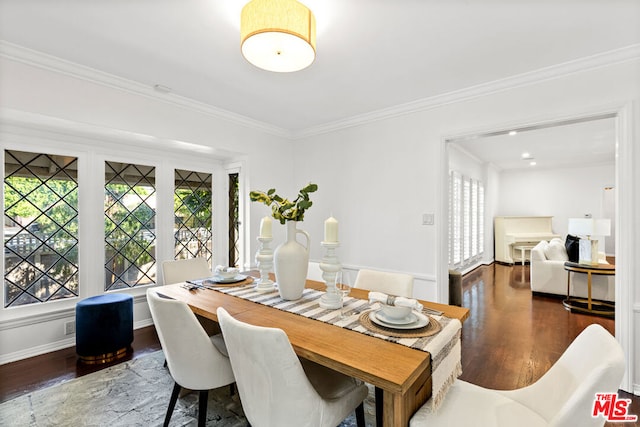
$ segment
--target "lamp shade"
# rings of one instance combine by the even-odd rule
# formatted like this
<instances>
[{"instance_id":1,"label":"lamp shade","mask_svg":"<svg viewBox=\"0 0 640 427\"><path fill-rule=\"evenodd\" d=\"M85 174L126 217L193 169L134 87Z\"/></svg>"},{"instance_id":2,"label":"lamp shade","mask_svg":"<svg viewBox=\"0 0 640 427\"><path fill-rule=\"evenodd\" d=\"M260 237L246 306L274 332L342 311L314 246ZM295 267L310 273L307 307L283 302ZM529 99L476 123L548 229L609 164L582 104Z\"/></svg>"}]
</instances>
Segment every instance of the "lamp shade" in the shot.
<instances>
[{"instance_id":1,"label":"lamp shade","mask_svg":"<svg viewBox=\"0 0 640 427\"><path fill-rule=\"evenodd\" d=\"M594 231L593 235L600 236L609 236L611 233L611 223L610 219L595 219L594 222Z\"/></svg>"},{"instance_id":2,"label":"lamp shade","mask_svg":"<svg viewBox=\"0 0 640 427\"><path fill-rule=\"evenodd\" d=\"M578 218L569 218L568 230L569 234L587 236L609 236L611 232L611 223L609 219Z\"/></svg>"},{"instance_id":3,"label":"lamp shade","mask_svg":"<svg viewBox=\"0 0 640 427\"><path fill-rule=\"evenodd\" d=\"M277 72L291 72L300 70L309 66L315 60L316 34L315 16L307 7L295 0L253 0L244 6L241 13L241 48L243 56L252 64L262 69Z\"/></svg>"}]
</instances>

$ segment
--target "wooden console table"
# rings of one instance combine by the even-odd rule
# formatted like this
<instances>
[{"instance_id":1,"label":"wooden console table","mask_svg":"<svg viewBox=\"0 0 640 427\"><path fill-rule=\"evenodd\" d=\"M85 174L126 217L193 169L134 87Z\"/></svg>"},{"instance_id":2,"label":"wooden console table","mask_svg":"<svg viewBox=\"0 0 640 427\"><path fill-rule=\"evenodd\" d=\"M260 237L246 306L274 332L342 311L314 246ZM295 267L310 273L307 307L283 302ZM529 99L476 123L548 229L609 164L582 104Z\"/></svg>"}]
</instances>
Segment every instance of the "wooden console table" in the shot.
<instances>
[{"instance_id":1,"label":"wooden console table","mask_svg":"<svg viewBox=\"0 0 640 427\"><path fill-rule=\"evenodd\" d=\"M564 267L568 272L567 287L567 297L563 302L564 306L570 310L608 316L613 316L615 313L615 305L611 303L603 301L592 300L592 275L615 275L615 265L609 264L599 264L595 265L583 264L572 262L565 262ZM587 274L588 291L588 295L587 299L570 296L570 290L571 272L578 273Z\"/></svg>"}]
</instances>

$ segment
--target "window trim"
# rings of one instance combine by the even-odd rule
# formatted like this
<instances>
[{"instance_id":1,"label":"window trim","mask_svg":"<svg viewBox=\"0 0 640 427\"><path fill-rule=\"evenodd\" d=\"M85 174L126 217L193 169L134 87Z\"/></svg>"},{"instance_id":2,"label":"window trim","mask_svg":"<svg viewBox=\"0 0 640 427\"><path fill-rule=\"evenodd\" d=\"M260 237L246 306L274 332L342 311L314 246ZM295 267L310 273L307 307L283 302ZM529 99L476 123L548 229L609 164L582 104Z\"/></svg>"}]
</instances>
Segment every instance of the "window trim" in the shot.
<instances>
[{"instance_id":1,"label":"window trim","mask_svg":"<svg viewBox=\"0 0 640 427\"><path fill-rule=\"evenodd\" d=\"M225 170L223 160L215 157L203 157L201 153L186 153L182 150L155 149L152 145L123 137L98 136L77 130L62 129L58 131L50 127L41 126L35 123L13 123L0 131L1 167L4 175L4 150L14 150L73 156L78 158L78 205L79 228L78 232L79 293L77 297L0 309L0 331L72 316L77 302L90 296L104 294L104 160L144 164L156 167L156 182L158 194L158 206L168 206L156 211L157 218L156 229L173 229L173 168L190 169L211 173L213 177L213 201L217 200L216 177ZM156 259L158 263L172 258L173 233L158 233ZM107 292L114 293L124 292L134 296L134 303L143 302L147 288L155 285L145 285L137 287ZM219 222L214 203L213 228ZM213 264L218 262L214 248ZM4 192L2 188L2 207L4 210ZM4 272L4 256L0 265ZM4 299L4 285L0 295Z\"/></svg>"}]
</instances>

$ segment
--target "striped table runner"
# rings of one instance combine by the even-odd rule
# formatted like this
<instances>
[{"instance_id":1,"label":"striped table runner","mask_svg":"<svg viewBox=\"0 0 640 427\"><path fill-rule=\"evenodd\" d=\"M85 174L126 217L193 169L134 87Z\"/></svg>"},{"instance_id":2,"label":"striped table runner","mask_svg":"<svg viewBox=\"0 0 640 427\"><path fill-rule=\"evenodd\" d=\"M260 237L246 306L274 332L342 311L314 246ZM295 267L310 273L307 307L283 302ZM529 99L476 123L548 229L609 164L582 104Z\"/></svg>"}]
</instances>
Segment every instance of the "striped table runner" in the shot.
<instances>
[{"instance_id":1,"label":"striped table runner","mask_svg":"<svg viewBox=\"0 0 640 427\"><path fill-rule=\"evenodd\" d=\"M459 320L441 316L434 316L442 326L442 330L433 336L414 338L404 338L392 337L371 331L359 323L359 313L372 308L367 300L345 297L344 309L345 317L340 319L340 309L325 309L319 306L319 298L325 293L318 290L305 288L302 296L299 300L289 301L281 298L277 289L269 292L257 292L252 285L240 287L209 287L217 291L254 302L348 329L385 340L430 353L431 357L433 391L432 397L429 401L433 411L439 406L450 385L461 373L461 351L460 338L461 324Z\"/></svg>"}]
</instances>

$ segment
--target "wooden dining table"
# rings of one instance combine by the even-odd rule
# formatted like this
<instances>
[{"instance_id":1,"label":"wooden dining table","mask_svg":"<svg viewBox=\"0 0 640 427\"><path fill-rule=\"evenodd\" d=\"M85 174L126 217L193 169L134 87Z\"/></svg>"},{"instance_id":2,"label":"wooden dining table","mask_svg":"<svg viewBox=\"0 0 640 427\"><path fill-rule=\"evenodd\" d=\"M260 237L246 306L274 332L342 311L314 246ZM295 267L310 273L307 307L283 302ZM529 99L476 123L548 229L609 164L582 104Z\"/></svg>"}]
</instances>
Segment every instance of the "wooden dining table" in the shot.
<instances>
[{"instance_id":1,"label":"wooden dining table","mask_svg":"<svg viewBox=\"0 0 640 427\"><path fill-rule=\"evenodd\" d=\"M234 318L253 325L279 328L285 331L297 355L373 385L382 392L383 408L382 426L407 426L411 415L431 397L431 361L429 353L408 347L333 325L208 289L188 290L179 283L156 288L160 294L186 302L197 315L217 322L216 309L223 306ZM469 309L425 301L421 301L425 307L441 311L446 316L464 321L469 315ZM352 289L350 296L367 300L368 291L361 289ZM308 280L305 287L321 290L325 289L325 283Z\"/></svg>"}]
</instances>

